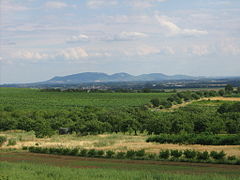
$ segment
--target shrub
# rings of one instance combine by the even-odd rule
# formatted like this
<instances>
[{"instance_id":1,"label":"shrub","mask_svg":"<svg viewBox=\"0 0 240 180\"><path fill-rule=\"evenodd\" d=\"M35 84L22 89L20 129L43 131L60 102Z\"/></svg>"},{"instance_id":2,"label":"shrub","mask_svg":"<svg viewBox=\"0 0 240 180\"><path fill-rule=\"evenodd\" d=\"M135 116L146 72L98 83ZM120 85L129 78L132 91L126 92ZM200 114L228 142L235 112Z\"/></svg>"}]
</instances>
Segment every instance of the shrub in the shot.
<instances>
[{"instance_id":1,"label":"shrub","mask_svg":"<svg viewBox=\"0 0 240 180\"><path fill-rule=\"evenodd\" d=\"M69 155L71 153L71 149L67 148L63 148L62 150L62 154L65 155Z\"/></svg>"},{"instance_id":2,"label":"shrub","mask_svg":"<svg viewBox=\"0 0 240 180\"><path fill-rule=\"evenodd\" d=\"M0 136L0 148L7 140L8 139L4 136Z\"/></svg>"},{"instance_id":3,"label":"shrub","mask_svg":"<svg viewBox=\"0 0 240 180\"><path fill-rule=\"evenodd\" d=\"M150 154L148 154L148 159L155 160L157 157L157 155L152 153Z\"/></svg>"},{"instance_id":4,"label":"shrub","mask_svg":"<svg viewBox=\"0 0 240 180\"><path fill-rule=\"evenodd\" d=\"M89 152L85 149L84 149L80 150L80 151L79 155L83 157L86 157L88 153Z\"/></svg>"},{"instance_id":5,"label":"shrub","mask_svg":"<svg viewBox=\"0 0 240 180\"><path fill-rule=\"evenodd\" d=\"M23 146L22 149L23 150L28 150L28 147L27 146Z\"/></svg>"},{"instance_id":6,"label":"shrub","mask_svg":"<svg viewBox=\"0 0 240 180\"><path fill-rule=\"evenodd\" d=\"M182 155L182 151L178 150L171 150L170 152L172 157L176 158L180 158Z\"/></svg>"},{"instance_id":7,"label":"shrub","mask_svg":"<svg viewBox=\"0 0 240 180\"><path fill-rule=\"evenodd\" d=\"M210 155L213 159L220 160L224 159L224 158L226 155L227 154L223 151L220 152L212 151L211 150Z\"/></svg>"},{"instance_id":8,"label":"shrub","mask_svg":"<svg viewBox=\"0 0 240 180\"><path fill-rule=\"evenodd\" d=\"M127 150L126 157L127 158L131 159L135 157L136 153L134 150L129 150L128 152Z\"/></svg>"},{"instance_id":9,"label":"shrub","mask_svg":"<svg viewBox=\"0 0 240 180\"><path fill-rule=\"evenodd\" d=\"M228 156L227 159L231 161L233 160L237 160L236 156Z\"/></svg>"},{"instance_id":10,"label":"shrub","mask_svg":"<svg viewBox=\"0 0 240 180\"><path fill-rule=\"evenodd\" d=\"M126 154L125 152L117 152L116 157L116 158L120 159L124 159Z\"/></svg>"},{"instance_id":11,"label":"shrub","mask_svg":"<svg viewBox=\"0 0 240 180\"><path fill-rule=\"evenodd\" d=\"M160 100L157 98L153 98L155 99L151 99L151 101L150 101L154 107L158 107L160 104Z\"/></svg>"},{"instance_id":12,"label":"shrub","mask_svg":"<svg viewBox=\"0 0 240 180\"><path fill-rule=\"evenodd\" d=\"M90 149L87 154L89 158L90 157L96 157L97 153L98 152L94 149Z\"/></svg>"},{"instance_id":13,"label":"shrub","mask_svg":"<svg viewBox=\"0 0 240 180\"><path fill-rule=\"evenodd\" d=\"M163 143L184 144L192 144L211 145L240 145L240 136L239 134L229 135L223 135L203 134L178 134L180 135L174 134L159 134L161 135L152 136L147 139L146 142L154 142Z\"/></svg>"},{"instance_id":14,"label":"shrub","mask_svg":"<svg viewBox=\"0 0 240 180\"><path fill-rule=\"evenodd\" d=\"M200 160L208 160L209 158L209 153L206 151L202 152L197 152L197 159Z\"/></svg>"},{"instance_id":15,"label":"shrub","mask_svg":"<svg viewBox=\"0 0 240 180\"><path fill-rule=\"evenodd\" d=\"M106 157L108 158L112 158L114 156L115 152L110 150L109 149L106 153Z\"/></svg>"},{"instance_id":16,"label":"shrub","mask_svg":"<svg viewBox=\"0 0 240 180\"><path fill-rule=\"evenodd\" d=\"M168 159L170 156L170 151L168 150L164 150L166 151L160 151L159 156L159 158L164 159Z\"/></svg>"},{"instance_id":17,"label":"shrub","mask_svg":"<svg viewBox=\"0 0 240 180\"><path fill-rule=\"evenodd\" d=\"M13 146L17 144L16 139L11 138L11 139L8 140L8 142L7 146Z\"/></svg>"},{"instance_id":18,"label":"shrub","mask_svg":"<svg viewBox=\"0 0 240 180\"><path fill-rule=\"evenodd\" d=\"M104 156L104 151L102 150L98 150L96 153L97 157L101 157Z\"/></svg>"},{"instance_id":19,"label":"shrub","mask_svg":"<svg viewBox=\"0 0 240 180\"><path fill-rule=\"evenodd\" d=\"M71 150L69 155L75 156L78 155L79 151L79 149L77 148L75 148Z\"/></svg>"},{"instance_id":20,"label":"shrub","mask_svg":"<svg viewBox=\"0 0 240 180\"><path fill-rule=\"evenodd\" d=\"M145 155L145 150L143 149L141 150L139 150L135 152L135 153L137 157L144 157Z\"/></svg>"},{"instance_id":21,"label":"shrub","mask_svg":"<svg viewBox=\"0 0 240 180\"><path fill-rule=\"evenodd\" d=\"M183 155L184 153L185 158L190 159L194 159L196 157L197 153L195 150L184 150Z\"/></svg>"}]
</instances>

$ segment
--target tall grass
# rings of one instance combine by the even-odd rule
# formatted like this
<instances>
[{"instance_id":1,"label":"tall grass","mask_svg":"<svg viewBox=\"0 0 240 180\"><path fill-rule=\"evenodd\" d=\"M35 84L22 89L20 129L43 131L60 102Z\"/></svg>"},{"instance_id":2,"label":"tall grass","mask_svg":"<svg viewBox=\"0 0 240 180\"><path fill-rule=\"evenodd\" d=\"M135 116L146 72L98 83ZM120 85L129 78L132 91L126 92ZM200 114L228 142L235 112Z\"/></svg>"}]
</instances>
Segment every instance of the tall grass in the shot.
<instances>
[{"instance_id":1,"label":"tall grass","mask_svg":"<svg viewBox=\"0 0 240 180\"><path fill-rule=\"evenodd\" d=\"M61 180L92 180L130 180L134 179L139 180L151 180L155 179L164 180L168 180L172 179L177 180L226 180L231 179L226 177L218 175L195 175L173 174L161 173L157 172L133 170L127 170L129 171L118 169L88 168L82 169L78 168L56 167L43 164L20 163L16 163L0 162L0 179L3 180L11 179L12 180ZM239 180L240 178L230 178L233 180Z\"/></svg>"}]
</instances>

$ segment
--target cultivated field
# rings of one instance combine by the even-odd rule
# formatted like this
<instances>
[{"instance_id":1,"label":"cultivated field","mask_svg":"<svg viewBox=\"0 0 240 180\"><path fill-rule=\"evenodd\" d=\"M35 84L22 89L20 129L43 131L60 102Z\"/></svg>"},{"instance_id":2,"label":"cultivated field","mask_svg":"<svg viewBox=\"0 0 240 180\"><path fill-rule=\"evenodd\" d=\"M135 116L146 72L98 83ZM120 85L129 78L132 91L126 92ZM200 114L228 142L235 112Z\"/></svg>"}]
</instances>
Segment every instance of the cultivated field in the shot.
<instances>
[{"instance_id":1,"label":"cultivated field","mask_svg":"<svg viewBox=\"0 0 240 180\"><path fill-rule=\"evenodd\" d=\"M0 150L0 180L13 179L72 179L77 176L81 179L175 179L183 180L208 179L224 180L229 179L239 179L240 166L179 162L142 160L131 160L101 159L77 157L27 153L22 148L27 146L44 147L90 149L119 152L135 151L144 149L147 154L158 154L163 150L196 150L197 152L212 151L218 152L223 151L229 156L240 158L240 145L194 145L165 144L146 142L150 134L173 133L177 134L186 133L215 133L219 135L228 134L234 128L239 116L239 112L223 113L218 112L221 105L226 104L230 107L240 100L236 97L202 97L197 100L191 99L177 105L173 101L172 108L162 109L160 107L138 108L154 98L165 100L177 93L90 93L68 92L42 92L36 89L0 88L0 108L1 112L0 127L4 130L0 131L0 136L6 137L8 141L4 142ZM72 134L58 135L58 128L64 126L78 127L77 131ZM47 133L41 138L36 138L36 132ZM230 122L225 124L225 118ZM182 101L186 97L180 97ZM13 130L21 128L25 130Z\"/></svg>"},{"instance_id":2,"label":"cultivated field","mask_svg":"<svg viewBox=\"0 0 240 180\"><path fill-rule=\"evenodd\" d=\"M38 109L46 110L50 110L69 109L81 107L85 106L104 107L110 108L125 107L129 107L140 106L144 104L149 103L152 98L158 98L164 100L168 98L172 93L94 93L72 92L42 92L38 89L30 89L8 88L0 88L0 107L7 106L12 106L17 109L31 109L40 110Z\"/></svg>"},{"instance_id":3,"label":"cultivated field","mask_svg":"<svg viewBox=\"0 0 240 180\"><path fill-rule=\"evenodd\" d=\"M120 180L124 179L128 180L137 179L142 179L151 180L156 179L167 180L171 179L178 180L232 180L239 180L240 172L240 167L231 165L218 165L189 163L171 162L142 161L126 160L99 159L64 156L35 154L27 153L0 153L0 178L4 180L6 179L17 180L21 179L28 180L39 180L37 179L48 180L70 180L74 179L85 180L93 180L97 179L106 180Z\"/></svg>"}]
</instances>

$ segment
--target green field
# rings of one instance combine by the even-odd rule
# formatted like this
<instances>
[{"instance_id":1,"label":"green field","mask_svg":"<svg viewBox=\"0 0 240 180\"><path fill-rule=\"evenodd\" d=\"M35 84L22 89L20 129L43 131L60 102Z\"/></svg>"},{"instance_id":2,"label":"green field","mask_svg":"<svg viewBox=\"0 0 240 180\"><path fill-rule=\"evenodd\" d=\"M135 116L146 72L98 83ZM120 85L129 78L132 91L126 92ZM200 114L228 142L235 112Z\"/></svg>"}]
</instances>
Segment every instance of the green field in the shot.
<instances>
[{"instance_id":1,"label":"green field","mask_svg":"<svg viewBox=\"0 0 240 180\"><path fill-rule=\"evenodd\" d=\"M46 155L26 153L2 153L0 156L1 161L0 164L0 180L7 180L5 179L14 180L22 179L27 180L36 180L40 179L45 180L55 180L90 179L116 180L120 179L129 180L135 179L137 180L144 179L153 180L151 179L168 180L209 180L207 179L215 180L240 179L240 171L239 166L223 165L211 165L190 163L170 162L136 161L138 160L120 160L98 159L92 159L66 156Z\"/></svg>"},{"instance_id":2,"label":"green field","mask_svg":"<svg viewBox=\"0 0 240 180\"><path fill-rule=\"evenodd\" d=\"M37 110L41 109L45 110L50 109L57 109L55 110L70 108L86 106L105 107L113 108L120 107L129 107L140 106L147 103L153 98L158 98L164 100L168 98L172 93L93 93L71 92L42 92L38 89L31 89L9 88L0 88L0 107L7 106L11 106L17 109L37 109Z\"/></svg>"}]
</instances>

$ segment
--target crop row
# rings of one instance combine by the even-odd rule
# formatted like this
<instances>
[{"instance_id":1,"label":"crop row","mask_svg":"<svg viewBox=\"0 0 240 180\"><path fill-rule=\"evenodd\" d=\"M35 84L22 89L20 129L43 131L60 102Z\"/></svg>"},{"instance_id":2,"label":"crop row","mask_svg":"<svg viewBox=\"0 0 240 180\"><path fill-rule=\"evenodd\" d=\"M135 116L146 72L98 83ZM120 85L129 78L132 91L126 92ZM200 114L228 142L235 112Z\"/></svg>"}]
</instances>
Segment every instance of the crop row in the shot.
<instances>
[{"instance_id":1,"label":"crop row","mask_svg":"<svg viewBox=\"0 0 240 180\"><path fill-rule=\"evenodd\" d=\"M226 156L226 153L223 151L218 152L214 151L209 152L207 151L201 152L187 149L182 151L183 150L165 150L161 151L157 154L150 153L146 153L145 150L129 150L126 152L117 152L110 150L106 151L93 149L87 150L89 149L85 149L73 148L75 149L67 148L56 148L36 147L33 146L29 147L23 147L23 150L28 150L29 152L36 153L50 154L61 155L67 155L84 157L95 158L105 158L122 159L145 160L162 160L173 161L196 162L213 163L226 164L233 164L240 165L240 159L234 156Z\"/></svg>"}]
</instances>

